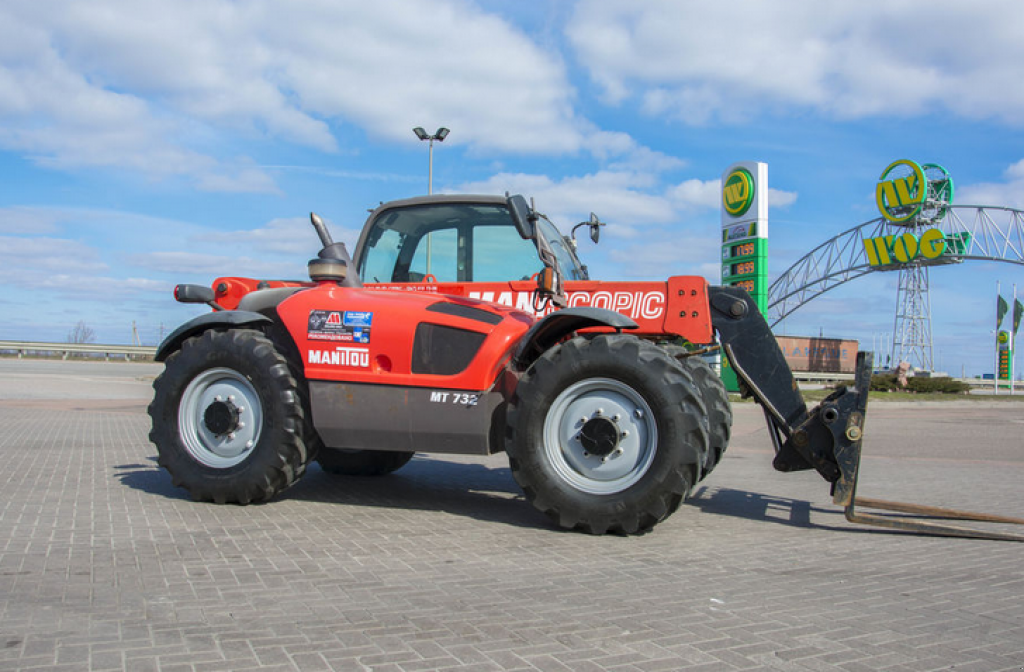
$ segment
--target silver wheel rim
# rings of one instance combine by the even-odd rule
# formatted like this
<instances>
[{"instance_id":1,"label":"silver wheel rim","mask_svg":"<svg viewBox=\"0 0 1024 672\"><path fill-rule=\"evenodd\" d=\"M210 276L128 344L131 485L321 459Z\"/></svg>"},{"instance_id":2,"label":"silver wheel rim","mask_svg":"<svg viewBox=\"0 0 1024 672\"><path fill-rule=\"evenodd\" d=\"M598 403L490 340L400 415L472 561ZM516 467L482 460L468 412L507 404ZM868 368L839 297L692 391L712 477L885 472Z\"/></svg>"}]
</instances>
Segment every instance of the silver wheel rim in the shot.
<instances>
[{"instance_id":1,"label":"silver wheel rim","mask_svg":"<svg viewBox=\"0 0 1024 672\"><path fill-rule=\"evenodd\" d=\"M581 492L604 495L622 492L641 479L651 466L657 451L657 426L650 406L636 390L620 381L604 378L594 378L580 381L565 389L553 402L545 418L543 433L545 456L561 479ZM586 422L598 417L610 420L619 431L618 443L613 451L603 456L591 454L580 441L580 433Z\"/></svg>"},{"instance_id":2,"label":"silver wheel rim","mask_svg":"<svg viewBox=\"0 0 1024 672\"><path fill-rule=\"evenodd\" d=\"M244 461L258 441L262 425L262 410L258 394L250 382L236 370L225 368L215 368L203 372L191 381L183 393L178 414L180 437L185 448L194 459L205 466L222 469L232 467ZM204 420L207 409L216 402L230 402L238 411L238 426L229 432L218 434L211 431Z\"/></svg>"}]
</instances>

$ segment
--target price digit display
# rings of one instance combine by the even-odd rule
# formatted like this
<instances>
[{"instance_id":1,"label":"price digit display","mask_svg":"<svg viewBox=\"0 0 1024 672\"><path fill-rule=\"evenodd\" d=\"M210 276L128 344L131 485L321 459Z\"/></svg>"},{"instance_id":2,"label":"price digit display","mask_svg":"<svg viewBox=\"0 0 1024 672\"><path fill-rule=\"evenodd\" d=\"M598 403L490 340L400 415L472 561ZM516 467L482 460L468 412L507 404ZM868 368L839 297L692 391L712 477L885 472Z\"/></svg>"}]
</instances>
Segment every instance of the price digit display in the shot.
<instances>
[{"instance_id":1,"label":"price digit display","mask_svg":"<svg viewBox=\"0 0 1024 672\"><path fill-rule=\"evenodd\" d=\"M755 244L752 242L745 243L733 246L731 251L733 257L743 257L755 254Z\"/></svg>"},{"instance_id":2,"label":"price digit display","mask_svg":"<svg viewBox=\"0 0 1024 672\"><path fill-rule=\"evenodd\" d=\"M745 289L749 293L753 293L755 290L755 284L753 280L745 280L741 281L735 282L731 285Z\"/></svg>"},{"instance_id":3,"label":"price digit display","mask_svg":"<svg viewBox=\"0 0 1024 672\"><path fill-rule=\"evenodd\" d=\"M732 265L732 275L743 275L750 274L755 272L755 261L748 261Z\"/></svg>"}]
</instances>

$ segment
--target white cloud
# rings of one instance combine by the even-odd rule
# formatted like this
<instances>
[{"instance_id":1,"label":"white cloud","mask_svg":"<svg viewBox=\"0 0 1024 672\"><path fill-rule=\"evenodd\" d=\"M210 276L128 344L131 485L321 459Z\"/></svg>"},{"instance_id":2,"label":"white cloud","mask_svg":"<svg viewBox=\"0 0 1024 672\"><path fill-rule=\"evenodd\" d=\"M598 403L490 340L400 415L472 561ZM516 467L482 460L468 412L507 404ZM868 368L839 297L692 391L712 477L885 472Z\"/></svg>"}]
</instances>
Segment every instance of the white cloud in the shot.
<instances>
[{"instance_id":1,"label":"white cloud","mask_svg":"<svg viewBox=\"0 0 1024 672\"><path fill-rule=\"evenodd\" d=\"M668 197L680 207L714 209L721 208L721 179L703 181L698 179L689 179L669 189ZM797 193L777 189L769 188L768 193L768 202L770 207L784 208L796 202L797 198Z\"/></svg>"},{"instance_id":2,"label":"white cloud","mask_svg":"<svg viewBox=\"0 0 1024 672\"><path fill-rule=\"evenodd\" d=\"M27 278L37 278L49 274L84 273L95 273L108 271L108 267L100 258L96 250L80 242L58 238L0 236L0 283L25 286Z\"/></svg>"},{"instance_id":3,"label":"white cloud","mask_svg":"<svg viewBox=\"0 0 1024 672\"><path fill-rule=\"evenodd\" d=\"M203 191L234 193L281 193L272 178L262 170L255 167L242 167L236 174L214 173L201 176L197 183L197 188Z\"/></svg>"},{"instance_id":4,"label":"white cloud","mask_svg":"<svg viewBox=\"0 0 1024 672\"><path fill-rule=\"evenodd\" d=\"M570 176L558 181L542 175L500 173L484 181L460 185L458 191L464 193L519 193L535 199L537 209L546 214L566 233L573 224L588 219L590 212L595 212L601 220L609 223L608 235L628 236L633 234L634 225L671 222L676 214L671 204L663 196L645 191L657 185L650 174L621 171L601 171L583 176Z\"/></svg>"},{"instance_id":5,"label":"white cloud","mask_svg":"<svg viewBox=\"0 0 1024 672\"><path fill-rule=\"evenodd\" d=\"M613 0L582 0L567 26L567 37L609 103L620 104L634 97L648 114L672 116L696 125L717 119L729 122L745 119L762 110L813 109L841 119L880 115L915 115L941 108L971 118L995 118L1018 125L1024 110L1024 90L1006 84L1017 81L1024 50L1019 28L1024 17L1017 0L988 0L972 3L812 3L794 0L705 3L670 0L624 3Z\"/></svg>"},{"instance_id":6,"label":"white cloud","mask_svg":"<svg viewBox=\"0 0 1024 672\"><path fill-rule=\"evenodd\" d=\"M954 195L954 204L960 204L990 206L998 206L1024 209L1024 158L1007 168L1004 173L1007 181L1000 183L981 183L956 187Z\"/></svg>"},{"instance_id":7,"label":"white cloud","mask_svg":"<svg viewBox=\"0 0 1024 672\"><path fill-rule=\"evenodd\" d=\"M795 203L798 197L798 193L771 188L768 189L768 202L770 207L785 208Z\"/></svg>"},{"instance_id":8,"label":"white cloud","mask_svg":"<svg viewBox=\"0 0 1024 672\"><path fill-rule=\"evenodd\" d=\"M217 245L244 246L256 254L294 255L303 263L306 257L313 258L320 249L321 245L308 217L273 219L265 225L254 229L225 232L212 232L195 236L194 242L205 247L209 244ZM354 253L354 246L361 230L338 226L325 218L325 223L335 242L346 242L350 253ZM297 266L290 271L290 277L304 272L304 267Z\"/></svg>"},{"instance_id":9,"label":"white cloud","mask_svg":"<svg viewBox=\"0 0 1024 672\"><path fill-rule=\"evenodd\" d=\"M278 262L244 256L222 255L181 251L162 251L136 254L128 257L129 263L152 271L184 276L198 276L209 282L219 276L240 276L267 279L296 278L304 274L305 269L286 262Z\"/></svg>"},{"instance_id":10,"label":"white cloud","mask_svg":"<svg viewBox=\"0 0 1024 672\"><path fill-rule=\"evenodd\" d=\"M690 179L668 189L668 197L680 207L691 208L713 208L720 207L721 191L721 179L708 180Z\"/></svg>"},{"instance_id":11,"label":"white cloud","mask_svg":"<svg viewBox=\"0 0 1024 672\"><path fill-rule=\"evenodd\" d=\"M654 236L646 236L633 244L611 248L607 253L615 271L607 278L662 279L675 275L695 275L708 278L713 282L719 277L720 269L718 262L720 255L720 245L715 232L702 231L698 230L685 232L677 231L673 233L660 232Z\"/></svg>"},{"instance_id":12,"label":"white cloud","mask_svg":"<svg viewBox=\"0 0 1024 672\"><path fill-rule=\"evenodd\" d=\"M108 303L110 298L116 296L120 302L141 292L161 291L169 288L169 283L151 279L134 277L120 278L112 276L113 269L102 259L98 250L85 243L60 238L0 236L0 285L19 288L26 291L35 305L45 297L59 296L87 302Z\"/></svg>"},{"instance_id":13,"label":"white cloud","mask_svg":"<svg viewBox=\"0 0 1024 672\"><path fill-rule=\"evenodd\" d=\"M587 135L586 148L598 160L607 164L607 169L614 171L632 170L657 173L684 168L688 164L685 160L639 145L628 133L601 131L594 129Z\"/></svg>"},{"instance_id":14,"label":"white cloud","mask_svg":"<svg viewBox=\"0 0 1024 672\"><path fill-rule=\"evenodd\" d=\"M14 206L12 207L0 208L0 233L24 234L29 233L38 235L52 233L58 229L56 225L60 218L58 213L50 209Z\"/></svg>"},{"instance_id":15,"label":"white cloud","mask_svg":"<svg viewBox=\"0 0 1024 672\"><path fill-rule=\"evenodd\" d=\"M535 199L537 208L553 219L566 234L572 225L588 218L591 211L610 224L606 235L622 238L632 238L638 234L638 227L654 225L679 225L698 211L714 211L721 207L721 179L706 180L690 179L673 186L664 187L657 174L642 171L606 170L582 176L569 176L557 181L545 175L500 173L484 181L462 184L456 191L463 193L520 193ZM797 193L769 188L769 204L773 207L785 207L797 201Z\"/></svg>"},{"instance_id":16,"label":"white cloud","mask_svg":"<svg viewBox=\"0 0 1024 672\"><path fill-rule=\"evenodd\" d=\"M42 165L58 169L119 168L157 178L189 178L202 190L234 192L275 192L274 180L249 160L220 160L218 152L233 139L272 138L332 153L340 148L331 126L355 125L373 136L411 144L417 142L409 130L415 125L455 128L448 142L466 144L481 151L558 154L582 149L586 122L574 117L573 91L560 56L538 46L522 30L461 0L381 0L371 3L348 3L194 0L170 3L98 0L94 2L6 3L0 13L0 148L21 152Z\"/></svg>"}]
</instances>

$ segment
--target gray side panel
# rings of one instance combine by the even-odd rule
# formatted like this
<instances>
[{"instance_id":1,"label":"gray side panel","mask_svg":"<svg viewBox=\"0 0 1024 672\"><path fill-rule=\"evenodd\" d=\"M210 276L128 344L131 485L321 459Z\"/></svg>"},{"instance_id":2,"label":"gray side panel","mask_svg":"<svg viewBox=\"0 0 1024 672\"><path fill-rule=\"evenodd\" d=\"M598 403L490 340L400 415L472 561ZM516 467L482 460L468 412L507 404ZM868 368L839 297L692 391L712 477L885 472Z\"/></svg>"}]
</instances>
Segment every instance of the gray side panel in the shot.
<instances>
[{"instance_id":1,"label":"gray side panel","mask_svg":"<svg viewBox=\"0 0 1024 672\"><path fill-rule=\"evenodd\" d=\"M310 381L310 395L314 425L327 446L338 448L487 455L504 449L502 445L492 446L489 440L492 422L503 416L505 403L501 393L448 390L435 388L412 388L376 385Z\"/></svg>"}]
</instances>

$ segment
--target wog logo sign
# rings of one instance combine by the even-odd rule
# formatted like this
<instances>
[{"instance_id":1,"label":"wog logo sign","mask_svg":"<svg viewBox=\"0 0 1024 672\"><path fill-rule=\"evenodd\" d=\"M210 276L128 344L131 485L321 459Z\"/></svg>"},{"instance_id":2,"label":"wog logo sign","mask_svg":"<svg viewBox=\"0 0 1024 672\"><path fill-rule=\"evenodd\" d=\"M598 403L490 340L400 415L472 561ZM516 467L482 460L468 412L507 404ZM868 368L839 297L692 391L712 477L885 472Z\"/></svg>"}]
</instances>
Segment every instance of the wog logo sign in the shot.
<instances>
[{"instance_id":1,"label":"wog logo sign","mask_svg":"<svg viewBox=\"0 0 1024 672\"><path fill-rule=\"evenodd\" d=\"M898 160L889 165L882 174L876 187L876 200L879 211L890 222L899 223L908 222L920 213L928 192L928 185L922 167L912 160Z\"/></svg>"},{"instance_id":2,"label":"wog logo sign","mask_svg":"<svg viewBox=\"0 0 1024 672\"><path fill-rule=\"evenodd\" d=\"M728 214L734 217L739 217L747 212L754 200L754 181L749 171L743 168L737 168L730 173L724 182L722 192L723 206Z\"/></svg>"}]
</instances>

